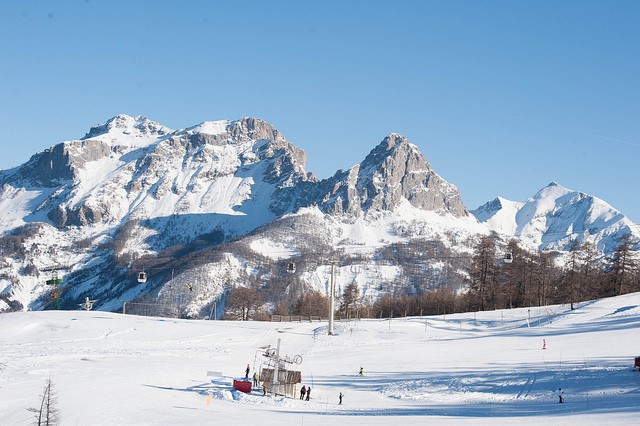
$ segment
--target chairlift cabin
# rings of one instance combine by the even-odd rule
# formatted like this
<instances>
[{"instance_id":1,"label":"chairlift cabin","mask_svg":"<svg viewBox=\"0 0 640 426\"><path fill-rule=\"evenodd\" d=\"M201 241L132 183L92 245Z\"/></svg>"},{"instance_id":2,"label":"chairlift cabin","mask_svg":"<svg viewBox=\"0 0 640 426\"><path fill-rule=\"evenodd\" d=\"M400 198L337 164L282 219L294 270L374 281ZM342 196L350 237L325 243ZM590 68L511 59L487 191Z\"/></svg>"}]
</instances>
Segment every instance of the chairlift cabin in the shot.
<instances>
[{"instance_id":1,"label":"chairlift cabin","mask_svg":"<svg viewBox=\"0 0 640 426\"><path fill-rule=\"evenodd\" d=\"M290 273L295 273L296 271L296 266L294 262L292 261L291 260L288 264L287 268L287 272Z\"/></svg>"},{"instance_id":2,"label":"chairlift cabin","mask_svg":"<svg viewBox=\"0 0 640 426\"><path fill-rule=\"evenodd\" d=\"M504 263L509 264L511 264L513 260L513 257L511 252L506 252L503 258Z\"/></svg>"},{"instance_id":3,"label":"chairlift cabin","mask_svg":"<svg viewBox=\"0 0 640 426\"><path fill-rule=\"evenodd\" d=\"M137 280L140 283L145 283L147 280L147 273L143 271L139 272Z\"/></svg>"}]
</instances>

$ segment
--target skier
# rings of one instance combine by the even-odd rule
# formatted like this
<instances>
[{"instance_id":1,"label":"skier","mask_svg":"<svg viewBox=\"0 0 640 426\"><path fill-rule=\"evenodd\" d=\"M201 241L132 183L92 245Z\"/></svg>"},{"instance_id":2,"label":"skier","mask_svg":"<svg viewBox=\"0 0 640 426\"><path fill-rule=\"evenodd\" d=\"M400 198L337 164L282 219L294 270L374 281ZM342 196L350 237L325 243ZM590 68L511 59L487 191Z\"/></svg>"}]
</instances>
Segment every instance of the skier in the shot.
<instances>
[{"instance_id":1,"label":"skier","mask_svg":"<svg viewBox=\"0 0 640 426\"><path fill-rule=\"evenodd\" d=\"M245 378L248 378L250 370L250 367L248 363L245 371Z\"/></svg>"},{"instance_id":2,"label":"skier","mask_svg":"<svg viewBox=\"0 0 640 426\"><path fill-rule=\"evenodd\" d=\"M343 395L340 391L339 396L339 405L342 405Z\"/></svg>"},{"instance_id":3,"label":"skier","mask_svg":"<svg viewBox=\"0 0 640 426\"><path fill-rule=\"evenodd\" d=\"M300 400L304 400L305 395L306 391L306 387L303 385L300 391Z\"/></svg>"},{"instance_id":4,"label":"skier","mask_svg":"<svg viewBox=\"0 0 640 426\"><path fill-rule=\"evenodd\" d=\"M359 371L359 375L362 376L363 376L363 367L361 366Z\"/></svg>"},{"instance_id":5,"label":"skier","mask_svg":"<svg viewBox=\"0 0 640 426\"><path fill-rule=\"evenodd\" d=\"M306 399L304 400L309 401L310 399L311 387L308 387L306 391Z\"/></svg>"},{"instance_id":6,"label":"skier","mask_svg":"<svg viewBox=\"0 0 640 426\"><path fill-rule=\"evenodd\" d=\"M563 403L564 402L564 398L563 397L564 392L560 387L558 391L557 390L557 395L559 398L559 403Z\"/></svg>"}]
</instances>

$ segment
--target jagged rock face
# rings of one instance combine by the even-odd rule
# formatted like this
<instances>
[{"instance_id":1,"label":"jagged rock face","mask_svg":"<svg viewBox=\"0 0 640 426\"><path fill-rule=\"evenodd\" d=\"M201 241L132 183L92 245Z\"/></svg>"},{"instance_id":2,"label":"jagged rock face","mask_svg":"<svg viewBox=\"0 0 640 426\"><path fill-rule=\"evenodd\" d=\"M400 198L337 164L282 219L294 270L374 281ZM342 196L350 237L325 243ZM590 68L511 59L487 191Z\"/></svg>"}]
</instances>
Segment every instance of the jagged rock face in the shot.
<instances>
[{"instance_id":1,"label":"jagged rock face","mask_svg":"<svg viewBox=\"0 0 640 426\"><path fill-rule=\"evenodd\" d=\"M254 221L261 224L302 207L318 205L324 212L350 218L356 218L368 213L394 210L406 199L413 207L461 217L467 213L456 189L438 176L417 148L400 135L390 134L358 165L320 182L305 170L305 152L291 144L272 126L257 118L244 118L234 121L206 122L185 130L173 131L142 116L134 117L119 115L90 130L82 140L65 142L34 156L11 177L13 181L23 179L37 186L60 189L38 206L57 227L90 225L100 223L118 223L126 216L142 219L149 217L162 208L166 215L203 212L230 214L251 204L266 203L268 216ZM99 165L106 175L90 189L83 182L96 179L91 171ZM223 193L229 193L226 199L221 199Z\"/></svg>"},{"instance_id":2,"label":"jagged rock face","mask_svg":"<svg viewBox=\"0 0 640 426\"><path fill-rule=\"evenodd\" d=\"M41 204L39 208L48 210L47 216L57 227L90 225L98 223L117 223L126 215L143 219L163 210L164 214L213 213L233 214L233 210L247 203L262 203L270 207L263 218L251 218L257 224L262 224L294 209L298 183L311 179L305 172L306 157L303 151L286 141L278 131L265 122L252 118L245 118L232 122L207 122L189 129L169 133L166 128L143 117L118 116L102 125L92 128L83 140L66 142L36 156L21 169L20 175L44 186L63 185L55 196ZM82 180L95 180L91 170L99 164L111 164L105 171L106 175L87 193Z\"/></svg>"},{"instance_id":3,"label":"jagged rock face","mask_svg":"<svg viewBox=\"0 0 640 426\"><path fill-rule=\"evenodd\" d=\"M456 188L445 181L433 171L430 165L416 147L405 138L396 134L391 134L384 139L365 159L361 164L355 166L347 172L339 172L329 180L321 182L325 191L322 198L321 207L327 212L357 216L363 213L395 210L405 198L412 206L420 209L460 217L469 215Z\"/></svg>"},{"instance_id":4,"label":"jagged rock face","mask_svg":"<svg viewBox=\"0 0 640 426\"><path fill-rule=\"evenodd\" d=\"M24 165L19 168L13 179L14 183L17 179L21 179L34 185L46 187L54 187L63 184L65 180L71 180L77 177L77 171L92 161L96 161L109 155L112 149L106 144L100 141L94 140L77 141L60 144L35 155Z\"/></svg>"},{"instance_id":5,"label":"jagged rock face","mask_svg":"<svg viewBox=\"0 0 640 426\"><path fill-rule=\"evenodd\" d=\"M322 211L350 220L375 212L392 211L406 201L420 209L462 216L467 214L456 189L438 176L415 146L399 135L389 135L359 164L346 171L340 171L332 178L320 181L305 171L306 153L290 143L270 124L254 118L244 118L234 121L205 122L190 128L174 131L143 117L119 115L90 130L83 139L65 142L33 156L29 162L13 171L2 172L1 183L17 189L28 182L33 193L40 191L37 202L22 207L31 209L31 221L46 218L57 228L100 226L114 231L133 218L156 226L148 232L157 235L174 234L167 240L185 243L201 234L224 229L228 238L239 236L301 207L319 206ZM17 196L15 191L7 190L5 194Z\"/></svg>"},{"instance_id":6,"label":"jagged rock face","mask_svg":"<svg viewBox=\"0 0 640 426\"><path fill-rule=\"evenodd\" d=\"M230 137L235 140L242 142L249 140L260 140L267 139L273 141L284 139L277 130L267 123L255 118L248 117L235 121L231 125L227 130Z\"/></svg>"}]
</instances>

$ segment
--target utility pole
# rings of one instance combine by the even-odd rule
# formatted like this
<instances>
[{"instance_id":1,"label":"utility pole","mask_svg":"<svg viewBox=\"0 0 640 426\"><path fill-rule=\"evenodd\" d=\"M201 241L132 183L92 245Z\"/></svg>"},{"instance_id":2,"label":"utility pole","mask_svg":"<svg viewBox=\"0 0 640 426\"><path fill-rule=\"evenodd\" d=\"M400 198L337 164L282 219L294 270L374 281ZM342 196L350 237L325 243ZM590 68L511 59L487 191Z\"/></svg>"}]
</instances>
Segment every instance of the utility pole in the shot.
<instances>
[{"instance_id":1,"label":"utility pole","mask_svg":"<svg viewBox=\"0 0 640 426\"><path fill-rule=\"evenodd\" d=\"M274 374L272 384L272 393L274 397L277 395L278 380L279 372L280 356L279 358L280 350L280 346L281 340L282 339L278 338L277 343L277 348L275 354L275 359Z\"/></svg>"},{"instance_id":2,"label":"utility pole","mask_svg":"<svg viewBox=\"0 0 640 426\"><path fill-rule=\"evenodd\" d=\"M337 259L330 260L331 267L330 290L330 295L329 318L329 326L328 335L334 335L334 322L335 300L335 268L338 261Z\"/></svg>"}]
</instances>

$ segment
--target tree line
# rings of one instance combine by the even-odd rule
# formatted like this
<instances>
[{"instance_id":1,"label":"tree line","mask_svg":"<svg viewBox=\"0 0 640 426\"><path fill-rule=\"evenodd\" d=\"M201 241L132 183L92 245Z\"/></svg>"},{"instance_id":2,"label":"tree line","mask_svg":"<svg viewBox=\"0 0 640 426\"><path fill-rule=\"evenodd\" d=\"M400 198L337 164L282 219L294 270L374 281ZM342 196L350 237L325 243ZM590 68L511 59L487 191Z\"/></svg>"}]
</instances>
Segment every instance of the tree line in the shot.
<instances>
[{"instance_id":1,"label":"tree line","mask_svg":"<svg viewBox=\"0 0 640 426\"><path fill-rule=\"evenodd\" d=\"M600 255L592 244L573 242L567 252L529 251L519 246L516 240L509 241L505 247L499 248L496 236L485 236L475 246L464 271L464 286L444 286L434 289L426 283L384 293L375 301L365 300L356 283L348 284L336 299L336 316L346 318L367 318L429 315L562 304L570 304L572 309L577 302L640 291L640 262L629 237L623 238L615 251L609 256ZM225 304L225 319L268 320L271 314L328 317L329 299L327 295L308 288L293 278L287 278L275 287L253 280L248 286L231 288ZM503 262L504 251L510 254L510 263Z\"/></svg>"}]
</instances>

